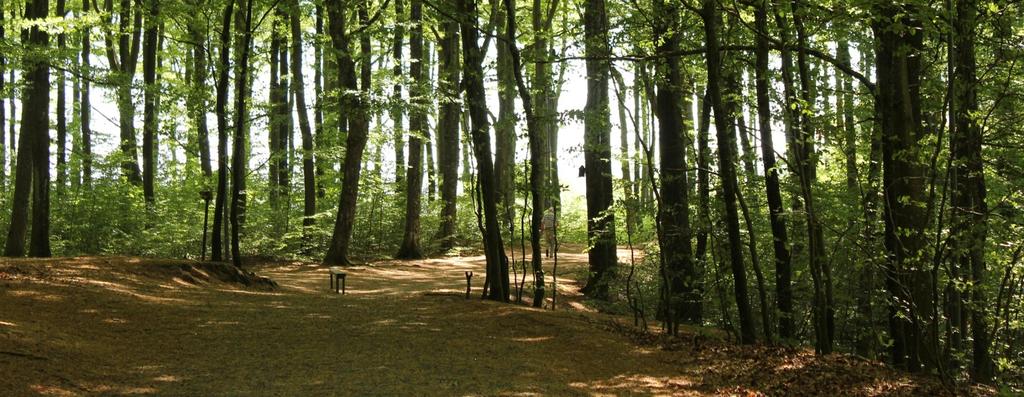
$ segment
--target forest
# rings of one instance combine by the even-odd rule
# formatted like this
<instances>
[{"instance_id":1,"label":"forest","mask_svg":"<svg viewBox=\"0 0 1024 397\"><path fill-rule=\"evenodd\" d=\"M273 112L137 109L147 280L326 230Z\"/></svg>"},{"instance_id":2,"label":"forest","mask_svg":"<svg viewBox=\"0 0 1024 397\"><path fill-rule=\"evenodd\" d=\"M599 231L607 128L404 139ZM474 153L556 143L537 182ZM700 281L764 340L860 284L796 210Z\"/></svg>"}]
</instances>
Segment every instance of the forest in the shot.
<instances>
[{"instance_id":1,"label":"forest","mask_svg":"<svg viewBox=\"0 0 1024 397\"><path fill-rule=\"evenodd\" d=\"M0 0L0 302L0 369L62 368L51 355L69 354L90 372L68 377L0 380L0 392L129 394L143 378L110 378L123 367L51 341L79 338L70 319L92 310L135 311L86 328L117 349L112 327L127 321L138 344L169 344L170 340L142 334L210 309L248 301L256 312L341 305L265 323L240 311L205 325L244 328L226 339L266 338L255 326L301 328L309 320L341 339L367 344L366 331L402 341L397 329L344 327L388 321L415 328L417 304L433 319L459 315L483 335L526 332L512 340L543 341L535 326L584 333L579 346L635 343L660 345L659 354L710 344L733 366L737 354L775 372L791 359L833 369L795 373L821 380L820 371L892 380L884 386L765 385L721 375L672 380L676 371L665 367L658 387L630 377L556 383L519 374L523 389L455 370L451 384L412 383L411 389L344 388L332 374L310 384L287 368L289 382L237 393L329 394L334 386L353 394L550 394L637 393L694 395L1024 393L1024 105L1024 3L1011 0ZM160 394L219 394L230 378L242 383L259 368L243 367L221 375L158 376L137 390ZM326 269L348 273L348 295L326 295ZM487 359L515 360L515 351L473 350ZM185 331L168 325L168 338L187 337ZM317 340L320 328L293 332ZM229 352L203 345L194 354ZM394 382L368 374L367 385ZM304 362L291 350L282 362ZM585 375L617 371L605 366Z\"/></svg>"}]
</instances>

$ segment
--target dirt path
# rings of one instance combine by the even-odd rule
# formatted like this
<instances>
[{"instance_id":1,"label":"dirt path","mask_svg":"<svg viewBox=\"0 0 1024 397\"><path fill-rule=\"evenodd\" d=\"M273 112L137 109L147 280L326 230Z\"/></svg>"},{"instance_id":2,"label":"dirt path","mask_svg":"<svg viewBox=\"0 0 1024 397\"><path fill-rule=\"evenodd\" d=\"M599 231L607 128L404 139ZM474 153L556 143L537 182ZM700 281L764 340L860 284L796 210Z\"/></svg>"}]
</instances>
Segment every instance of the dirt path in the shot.
<instances>
[{"instance_id":1,"label":"dirt path","mask_svg":"<svg viewBox=\"0 0 1024 397\"><path fill-rule=\"evenodd\" d=\"M483 284L482 257L386 262L349 269L347 295L330 294L324 268L300 263L257 268L257 272L280 283L276 291L216 282L195 281L172 261L144 261L128 258L84 258L29 262L20 260L0 262L0 374L0 395L158 394L163 395L495 395L655 394L670 395L740 394L760 390L778 394L780 380L816 377L815 360L801 351L773 362L754 350L735 351L712 343L663 347L642 344L609 326L610 317L575 311L551 311L484 301L464 298L465 270L475 271L474 286ZM914 381L898 376L837 388L854 394L915 393ZM567 267L579 266L585 256L565 256ZM561 294L571 297L576 293L572 283L562 282ZM803 394L817 394L828 389L809 389ZM775 373L756 374L764 368Z\"/></svg>"}]
</instances>

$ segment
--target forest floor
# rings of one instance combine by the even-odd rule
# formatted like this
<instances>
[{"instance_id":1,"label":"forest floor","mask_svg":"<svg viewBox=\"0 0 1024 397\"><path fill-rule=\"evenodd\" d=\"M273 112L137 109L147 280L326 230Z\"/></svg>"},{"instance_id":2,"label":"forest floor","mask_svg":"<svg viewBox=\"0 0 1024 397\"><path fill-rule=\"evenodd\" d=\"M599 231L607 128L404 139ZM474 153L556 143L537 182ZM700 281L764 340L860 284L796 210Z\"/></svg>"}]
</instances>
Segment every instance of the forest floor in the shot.
<instances>
[{"instance_id":1,"label":"forest floor","mask_svg":"<svg viewBox=\"0 0 1024 397\"><path fill-rule=\"evenodd\" d=\"M840 354L816 358L809 349L759 346L742 348L708 330L686 329L680 338L665 339L634 331L629 319L593 312L584 304L575 281L559 277L559 311L479 300L484 273L482 256L384 262L349 268L346 295L329 290L326 268L310 263L263 263L248 269L277 283L237 272L221 264L115 257L91 257L42 260L0 259L0 395L158 394L163 395L615 395L922 395L953 394L933 380L895 372L878 363ZM559 273L568 275L585 265L586 254L562 254ZM475 271L473 299L465 299L465 271ZM956 393L991 394L987 389L969 388Z\"/></svg>"}]
</instances>

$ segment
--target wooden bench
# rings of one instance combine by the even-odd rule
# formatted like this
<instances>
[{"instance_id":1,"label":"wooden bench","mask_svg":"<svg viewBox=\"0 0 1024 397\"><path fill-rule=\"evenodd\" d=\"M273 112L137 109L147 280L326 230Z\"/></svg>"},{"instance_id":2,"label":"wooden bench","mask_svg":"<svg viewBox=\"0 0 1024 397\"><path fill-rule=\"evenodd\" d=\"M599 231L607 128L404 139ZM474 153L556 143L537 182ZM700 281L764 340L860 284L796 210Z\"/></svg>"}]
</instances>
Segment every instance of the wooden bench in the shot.
<instances>
[{"instance_id":1,"label":"wooden bench","mask_svg":"<svg viewBox=\"0 0 1024 397\"><path fill-rule=\"evenodd\" d=\"M343 268L339 267L329 267L329 275L331 284L331 288L335 289L335 291L337 294L340 286L341 294L345 294L345 282L347 274L343 270Z\"/></svg>"}]
</instances>

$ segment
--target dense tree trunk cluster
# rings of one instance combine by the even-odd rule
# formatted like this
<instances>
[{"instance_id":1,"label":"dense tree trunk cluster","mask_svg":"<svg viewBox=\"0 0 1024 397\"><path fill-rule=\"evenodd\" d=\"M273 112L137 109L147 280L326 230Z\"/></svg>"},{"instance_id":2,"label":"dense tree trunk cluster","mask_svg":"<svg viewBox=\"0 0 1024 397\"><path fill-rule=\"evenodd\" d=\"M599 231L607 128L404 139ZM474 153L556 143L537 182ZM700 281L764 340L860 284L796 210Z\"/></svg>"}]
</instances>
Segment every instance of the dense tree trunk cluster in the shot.
<instances>
[{"instance_id":1,"label":"dense tree trunk cluster","mask_svg":"<svg viewBox=\"0 0 1024 397\"><path fill-rule=\"evenodd\" d=\"M1020 244L1024 202L1019 73L1020 4L971 0L835 2L826 6L805 0L587 1L263 0L166 1L156 0L0 0L0 194L5 257L125 253L198 258L244 265L252 255L320 260L324 265L346 265L392 254L401 260L482 250L487 268L484 299L520 302L527 287L532 306L554 307L559 246L586 253L588 265L579 289L602 307L624 300L636 318L656 319L673 335L683 325L723 327L741 343L810 343L818 354L851 351L904 369L985 382L1019 378L1024 361L1014 348L1024 342L1024 266Z\"/></svg>"}]
</instances>

